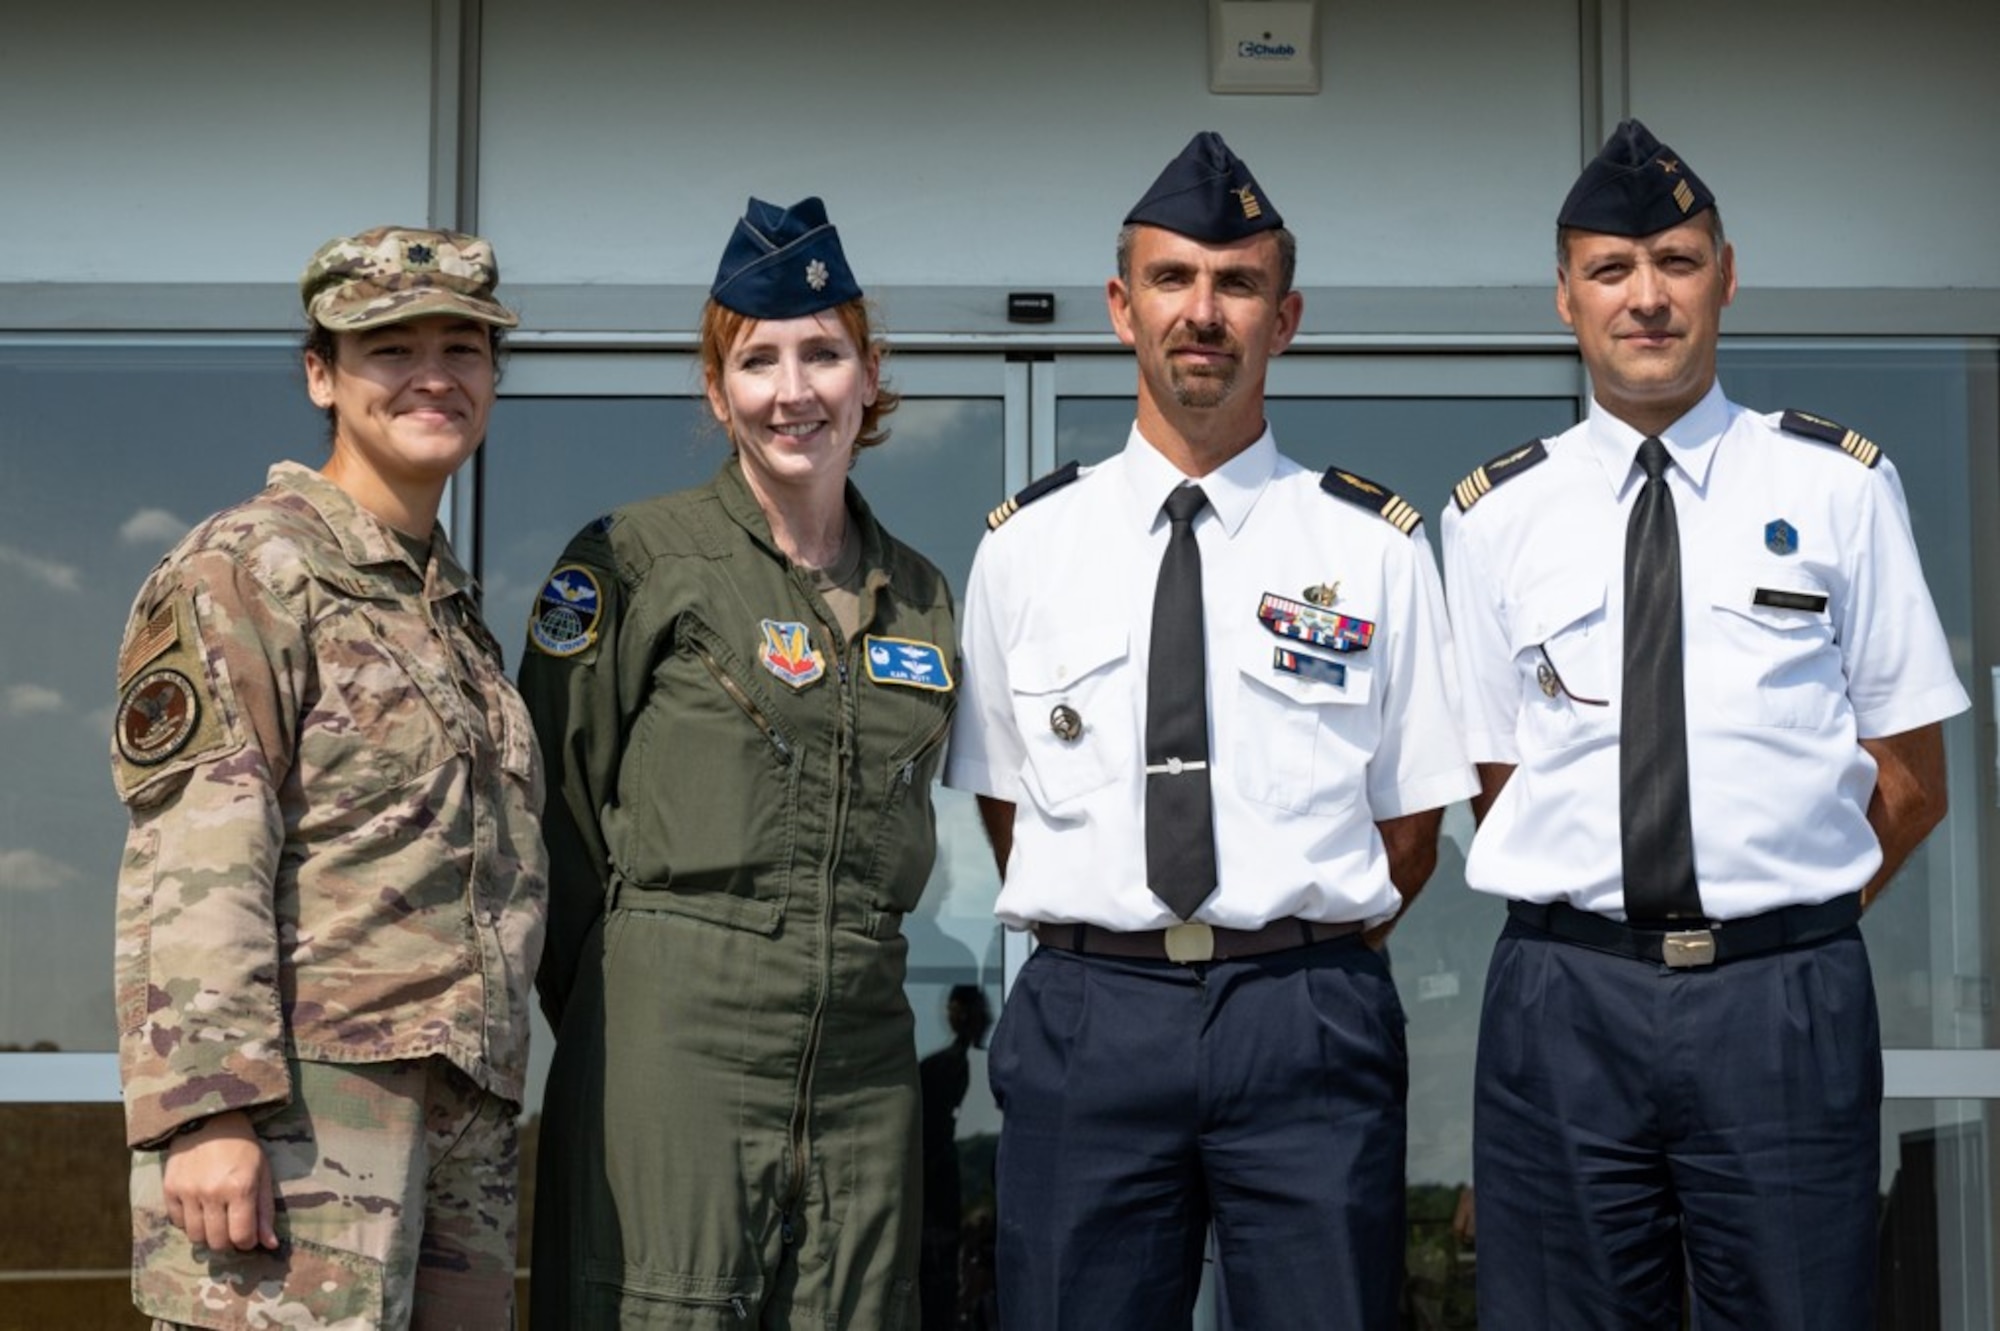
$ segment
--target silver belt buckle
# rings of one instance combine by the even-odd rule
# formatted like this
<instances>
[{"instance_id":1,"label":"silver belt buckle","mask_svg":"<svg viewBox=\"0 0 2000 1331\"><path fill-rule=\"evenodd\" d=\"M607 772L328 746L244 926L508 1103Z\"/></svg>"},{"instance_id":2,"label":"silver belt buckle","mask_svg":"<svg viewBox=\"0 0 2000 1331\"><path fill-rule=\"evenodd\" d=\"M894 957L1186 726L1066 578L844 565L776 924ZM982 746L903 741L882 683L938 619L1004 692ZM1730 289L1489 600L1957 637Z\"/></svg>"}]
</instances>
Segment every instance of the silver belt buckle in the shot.
<instances>
[{"instance_id":1,"label":"silver belt buckle","mask_svg":"<svg viewBox=\"0 0 2000 1331\"><path fill-rule=\"evenodd\" d=\"M1713 964L1716 958L1715 940L1711 929L1669 932L1663 936L1663 963L1669 967L1678 968L1700 967Z\"/></svg>"},{"instance_id":2,"label":"silver belt buckle","mask_svg":"<svg viewBox=\"0 0 2000 1331\"><path fill-rule=\"evenodd\" d=\"M1168 928L1164 931L1164 944L1168 959L1177 963L1186 964L1211 961L1215 955L1215 941L1213 929L1206 923L1184 922Z\"/></svg>"}]
</instances>

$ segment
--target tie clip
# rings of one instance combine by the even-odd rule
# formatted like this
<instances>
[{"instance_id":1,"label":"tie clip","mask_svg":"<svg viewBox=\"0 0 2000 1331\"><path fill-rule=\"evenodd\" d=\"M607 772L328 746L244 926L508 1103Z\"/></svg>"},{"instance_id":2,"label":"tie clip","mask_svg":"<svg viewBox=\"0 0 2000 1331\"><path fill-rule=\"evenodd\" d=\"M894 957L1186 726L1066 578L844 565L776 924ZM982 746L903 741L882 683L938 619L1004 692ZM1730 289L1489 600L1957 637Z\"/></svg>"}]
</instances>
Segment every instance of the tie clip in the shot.
<instances>
[{"instance_id":1,"label":"tie clip","mask_svg":"<svg viewBox=\"0 0 2000 1331\"><path fill-rule=\"evenodd\" d=\"M1206 760L1184 760L1177 758L1169 758L1164 763L1147 765L1144 770L1148 774L1157 774L1178 775L1188 771L1204 770L1209 766Z\"/></svg>"}]
</instances>

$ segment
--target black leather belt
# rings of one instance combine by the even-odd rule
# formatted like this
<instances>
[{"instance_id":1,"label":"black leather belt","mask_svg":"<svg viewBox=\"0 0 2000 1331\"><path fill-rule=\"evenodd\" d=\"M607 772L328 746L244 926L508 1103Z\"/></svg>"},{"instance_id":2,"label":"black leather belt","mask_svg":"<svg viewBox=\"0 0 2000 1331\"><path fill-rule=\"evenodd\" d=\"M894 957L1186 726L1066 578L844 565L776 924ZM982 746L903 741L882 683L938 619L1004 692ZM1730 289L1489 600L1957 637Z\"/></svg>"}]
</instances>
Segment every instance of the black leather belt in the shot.
<instances>
[{"instance_id":1,"label":"black leather belt","mask_svg":"<svg viewBox=\"0 0 2000 1331\"><path fill-rule=\"evenodd\" d=\"M1032 929L1040 944L1068 951L1129 959L1168 960L1184 964L1258 956L1355 935L1364 929L1360 922L1325 923L1288 917L1254 930L1241 930L1190 922L1158 930L1120 932L1086 924L1036 924Z\"/></svg>"},{"instance_id":2,"label":"black leather belt","mask_svg":"<svg viewBox=\"0 0 2000 1331\"><path fill-rule=\"evenodd\" d=\"M1559 939L1604 952L1678 968L1700 967L1827 939L1854 925L1861 918L1860 895L1856 892L1818 904L1787 907L1740 919L1709 923L1693 930L1637 927L1560 903L1509 902L1508 911L1511 918Z\"/></svg>"}]
</instances>

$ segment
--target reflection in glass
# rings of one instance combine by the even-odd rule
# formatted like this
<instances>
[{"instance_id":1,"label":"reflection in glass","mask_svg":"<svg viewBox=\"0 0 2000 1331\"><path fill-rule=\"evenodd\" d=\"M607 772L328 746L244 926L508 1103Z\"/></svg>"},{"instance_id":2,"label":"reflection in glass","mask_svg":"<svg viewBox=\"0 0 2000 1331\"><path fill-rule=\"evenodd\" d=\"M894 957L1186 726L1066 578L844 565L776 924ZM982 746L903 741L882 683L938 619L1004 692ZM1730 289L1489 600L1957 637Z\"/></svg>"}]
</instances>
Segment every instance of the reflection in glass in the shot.
<instances>
[{"instance_id":1,"label":"reflection in glass","mask_svg":"<svg viewBox=\"0 0 2000 1331\"><path fill-rule=\"evenodd\" d=\"M1990 517L1992 496L1976 496L1968 484L1970 444L1993 411L1993 352L1934 347L1850 349L1734 349L1724 344L1719 375L1731 398L1760 409L1798 408L1834 420L1880 444L1901 478L1928 584L1958 661L1970 664L1975 606L1971 533L1976 513ZM1885 1047L1993 1049L1991 929L1996 882L1981 883L1979 847L1982 811L1977 765L1982 750L1973 711L1944 722L1951 771L1947 820L1913 854L1865 921ZM1783 496L1774 496L1772 518L1782 517ZM1975 698L1981 692L1969 675L1961 680Z\"/></svg>"},{"instance_id":2,"label":"reflection in glass","mask_svg":"<svg viewBox=\"0 0 2000 1331\"><path fill-rule=\"evenodd\" d=\"M316 465L325 457L325 423L306 398L297 350L276 341L265 345L0 347L0 613L12 629L0 638L0 1047L106 1052L115 1048L111 996L111 931L116 875L127 820L111 789L108 760L116 654L131 600L153 565L196 521L261 489L268 466L284 457Z\"/></svg>"}]
</instances>

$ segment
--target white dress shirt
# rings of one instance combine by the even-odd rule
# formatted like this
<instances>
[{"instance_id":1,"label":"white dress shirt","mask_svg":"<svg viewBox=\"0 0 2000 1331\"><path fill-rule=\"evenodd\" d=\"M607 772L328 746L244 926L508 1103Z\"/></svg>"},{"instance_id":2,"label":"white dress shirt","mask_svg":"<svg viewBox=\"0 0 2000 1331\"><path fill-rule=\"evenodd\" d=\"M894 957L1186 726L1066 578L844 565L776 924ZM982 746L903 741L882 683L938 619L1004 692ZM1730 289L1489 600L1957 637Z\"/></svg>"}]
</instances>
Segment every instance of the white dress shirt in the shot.
<instances>
[{"instance_id":1,"label":"white dress shirt","mask_svg":"<svg viewBox=\"0 0 2000 1331\"><path fill-rule=\"evenodd\" d=\"M1375 513L1322 491L1318 475L1281 456L1268 430L1253 446L1198 482L1210 501L1192 525L1201 550L1211 769L1220 884L1194 918L1215 925L1251 929L1288 916L1327 922L1387 920L1400 904L1375 822L1439 807L1467 796L1477 787L1456 735L1450 641L1436 566L1422 530L1407 536ZM1125 932L1171 926L1177 917L1147 888L1143 818L1145 686L1153 593L1170 526L1160 508L1170 491L1187 479L1133 429L1123 453L1024 507L980 544L961 619L964 676L946 769L945 784L1015 803L1014 844L995 911L1009 926L1079 921ZM1257 615L1265 593L1303 602L1307 588L1339 584L1330 612L1374 624L1366 650L1335 652L1274 634ZM1275 651L1296 650L1337 666L1341 682L1276 669ZM1081 734L1065 740L1054 721L1059 706L1081 721Z\"/></svg>"},{"instance_id":2,"label":"white dress shirt","mask_svg":"<svg viewBox=\"0 0 2000 1331\"><path fill-rule=\"evenodd\" d=\"M1857 740L1892 736L1948 717L1969 706L1919 564L1900 481L1886 456L1872 470L1838 448L1779 429L1779 414L1756 414L1728 401L1718 385L1663 434L1680 540L1691 813L1698 884L1705 912L1724 920L1858 891L1881 865L1880 847L1865 817L1877 769ZM1470 887L1516 899L1555 901L1622 919L1619 743L1625 524L1644 478L1634 460L1642 435L1593 403L1586 420L1547 443L1548 458L1501 483L1462 513L1448 504L1441 527L1460 670L1466 742L1472 760L1517 766L1475 838L1465 874ZM1792 529L1794 550L1766 535L1775 522Z\"/></svg>"}]
</instances>

